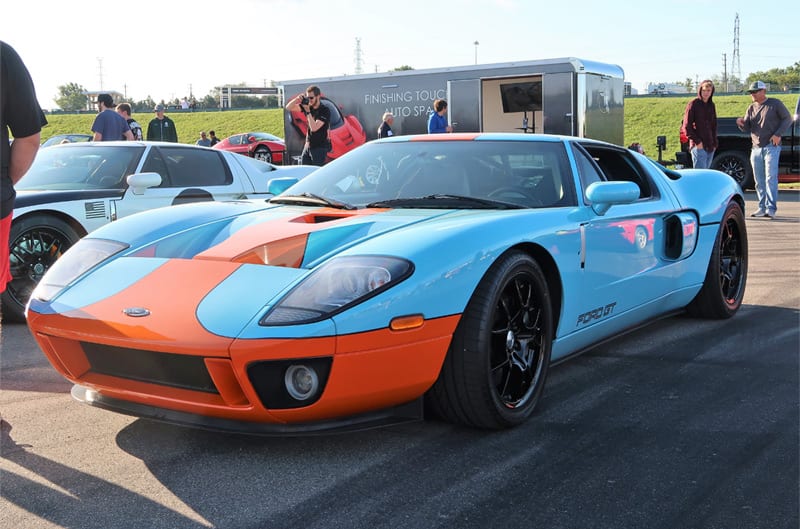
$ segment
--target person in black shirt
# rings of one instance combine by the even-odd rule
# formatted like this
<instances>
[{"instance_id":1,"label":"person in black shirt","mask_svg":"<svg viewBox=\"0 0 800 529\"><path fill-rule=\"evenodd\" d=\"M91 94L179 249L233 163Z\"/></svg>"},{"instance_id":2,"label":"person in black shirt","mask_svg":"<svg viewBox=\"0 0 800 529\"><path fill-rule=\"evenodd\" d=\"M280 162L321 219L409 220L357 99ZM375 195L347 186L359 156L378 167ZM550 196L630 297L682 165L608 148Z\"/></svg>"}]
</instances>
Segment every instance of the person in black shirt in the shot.
<instances>
[{"instance_id":1,"label":"person in black shirt","mask_svg":"<svg viewBox=\"0 0 800 529\"><path fill-rule=\"evenodd\" d=\"M130 127L133 136L132 140L143 141L143 131L141 125L131 117L132 109L130 103L121 103L116 106L116 110L126 121Z\"/></svg>"},{"instance_id":2,"label":"person in black shirt","mask_svg":"<svg viewBox=\"0 0 800 529\"><path fill-rule=\"evenodd\" d=\"M48 123L38 102L31 77L25 65L15 50L5 42L0 41L0 293L5 291L7 282L11 280L9 256L9 240L13 209L16 194L14 186L30 168L39 149L41 128ZM13 144L9 142L10 135L13 135Z\"/></svg>"},{"instance_id":3,"label":"person in black shirt","mask_svg":"<svg viewBox=\"0 0 800 529\"><path fill-rule=\"evenodd\" d=\"M382 122L377 131L378 138L384 138L393 136L393 132L391 126L393 124L394 118L393 114L390 112L385 112L383 115Z\"/></svg>"},{"instance_id":4,"label":"person in black shirt","mask_svg":"<svg viewBox=\"0 0 800 529\"><path fill-rule=\"evenodd\" d=\"M322 104L320 98L321 92L318 86L312 85L307 88L305 93L299 94L287 103L286 108L290 112L301 111L307 120L307 133L301 159L303 164L321 166L325 163L328 153L331 149L328 133L330 122L330 110Z\"/></svg>"}]
</instances>

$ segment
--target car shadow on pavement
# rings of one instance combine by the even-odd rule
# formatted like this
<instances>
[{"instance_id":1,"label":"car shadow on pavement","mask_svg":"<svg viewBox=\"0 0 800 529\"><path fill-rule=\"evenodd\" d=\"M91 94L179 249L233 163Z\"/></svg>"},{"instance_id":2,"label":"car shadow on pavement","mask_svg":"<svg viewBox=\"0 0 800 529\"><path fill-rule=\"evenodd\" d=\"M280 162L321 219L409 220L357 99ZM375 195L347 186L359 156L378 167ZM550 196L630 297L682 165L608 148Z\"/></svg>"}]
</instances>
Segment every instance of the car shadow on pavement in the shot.
<instances>
[{"instance_id":1,"label":"car shadow on pavement","mask_svg":"<svg viewBox=\"0 0 800 529\"><path fill-rule=\"evenodd\" d=\"M0 491L0 498L59 527L79 527L85 529L107 529L120 526L122 520L135 521L135 527L207 528L207 526L184 516L150 499L116 484L96 477L37 454L30 446L17 444L12 437L13 426L5 420L0 420L0 458L15 465L1 473L2 487ZM142 517L143 512L152 517L148 520Z\"/></svg>"}]
</instances>

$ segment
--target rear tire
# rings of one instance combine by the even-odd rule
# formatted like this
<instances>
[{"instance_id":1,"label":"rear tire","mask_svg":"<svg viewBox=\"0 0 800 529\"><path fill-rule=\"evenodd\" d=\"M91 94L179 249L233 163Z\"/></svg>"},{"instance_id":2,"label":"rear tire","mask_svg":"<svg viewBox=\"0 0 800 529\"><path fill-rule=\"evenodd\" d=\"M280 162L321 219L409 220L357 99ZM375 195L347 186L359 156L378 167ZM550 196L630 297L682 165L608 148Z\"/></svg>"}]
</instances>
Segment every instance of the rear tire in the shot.
<instances>
[{"instance_id":1,"label":"rear tire","mask_svg":"<svg viewBox=\"0 0 800 529\"><path fill-rule=\"evenodd\" d=\"M6 291L2 293L2 312L4 320L21 322L25 321L24 309L33 291L45 273L63 253L78 241L80 236L70 225L58 218L47 215L34 215L12 222L9 240L11 280L6 287Z\"/></svg>"},{"instance_id":2,"label":"rear tire","mask_svg":"<svg viewBox=\"0 0 800 529\"><path fill-rule=\"evenodd\" d=\"M720 319L731 318L741 306L745 290L748 266L748 243L744 215L739 204L732 201L727 207L722 219L709 263L703 286L698 294L687 308L690 315L703 318Z\"/></svg>"},{"instance_id":3,"label":"rear tire","mask_svg":"<svg viewBox=\"0 0 800 529\"><path fill-rule=\"evenodd\" d=\"M712 168L726 173L737 181L742 189L753 189L754 182L751 163L748 156L738 151L726 151L716 154L712 160L711 167Z\"/></svg>"},{"instance_id":4,"label":"rear tire","mask_svg":"<svg viewBox=\"0 0 800 529\"><path fill-rule=\"evenodd\" d=\"M552 309L549 291L542 269L529 255L514 250L502 256L493 264L474 292L455 332L438 380L427 396L431 410L445 420L479 428L498 429L514 426L528 420L543 391L549 367L552 343Z\"/></svg>"}]
</instances>

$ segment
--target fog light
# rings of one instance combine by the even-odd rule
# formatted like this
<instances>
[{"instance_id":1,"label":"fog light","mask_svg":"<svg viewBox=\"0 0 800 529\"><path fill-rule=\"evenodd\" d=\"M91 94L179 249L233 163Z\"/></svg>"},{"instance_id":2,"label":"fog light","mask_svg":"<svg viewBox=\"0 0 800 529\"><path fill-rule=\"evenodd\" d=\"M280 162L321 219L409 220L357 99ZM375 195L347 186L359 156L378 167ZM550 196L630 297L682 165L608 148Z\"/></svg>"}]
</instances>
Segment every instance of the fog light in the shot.
<instances>
[{"instance_id":1,"label":"fog light","mask_svg":"<svg viewBox=\"0 0 800 529\"><path fill-rule=\"evenodd\" d=\"M284 378L284 381L287 391L292 398L301 401L309 399L315 395L319 387L319 379L315 369L303 365L292 365L287 368Z\"/></svg>"}]
</instances>

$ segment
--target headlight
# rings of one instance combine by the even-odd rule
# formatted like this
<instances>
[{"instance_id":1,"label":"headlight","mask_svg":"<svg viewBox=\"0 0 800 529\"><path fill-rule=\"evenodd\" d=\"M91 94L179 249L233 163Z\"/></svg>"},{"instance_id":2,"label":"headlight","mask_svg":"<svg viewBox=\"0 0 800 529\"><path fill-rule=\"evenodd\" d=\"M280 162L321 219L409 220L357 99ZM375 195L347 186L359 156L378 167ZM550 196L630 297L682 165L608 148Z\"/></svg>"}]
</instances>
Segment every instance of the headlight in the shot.
<instances>
[{"instance_id":1,"label":"headlight","mask_svg":"<svg viewBox=\"0 0 800 529\"><path fill-rule=\"evenodd\" d=\"M41 301L50 301L68 285L88 270L115 254L127 248L127 244L109 240L84 238L64 253L47 272L32 293L32 297Z\"/></svg>"},{"instance_id":2,"label":"headlight","mask_svg":"<svg viewBox=\"0 0 800 529\"><path fill-rule=\"evenodd\" d=\"M270 311L261 321L261 325L285 325L311 322L325 318L348 307L361 302L391 287L409 276L413 269L411 262L399 258L380 256L339 257L323 265L297 286Z\"/></svg>"}]
</instances>

